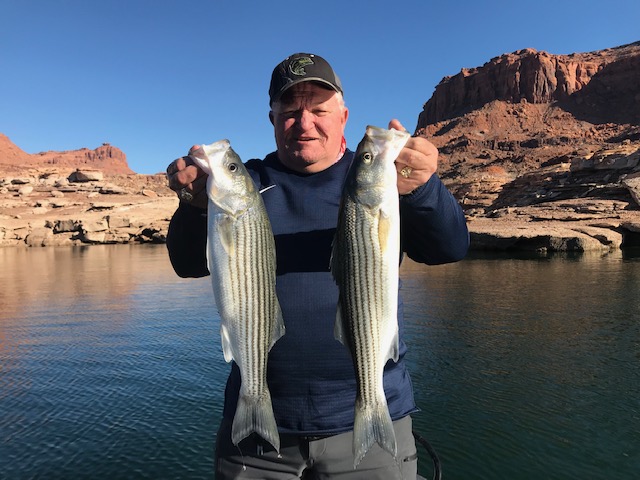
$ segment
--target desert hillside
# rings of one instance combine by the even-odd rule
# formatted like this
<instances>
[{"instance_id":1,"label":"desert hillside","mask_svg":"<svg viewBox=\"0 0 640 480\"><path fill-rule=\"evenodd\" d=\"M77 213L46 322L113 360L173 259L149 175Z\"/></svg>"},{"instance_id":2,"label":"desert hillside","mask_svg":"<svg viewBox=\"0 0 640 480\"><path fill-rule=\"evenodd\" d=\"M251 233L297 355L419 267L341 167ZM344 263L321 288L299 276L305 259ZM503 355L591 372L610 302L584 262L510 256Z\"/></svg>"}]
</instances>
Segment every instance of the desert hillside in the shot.
<instances>
[{"instance_id":1,"label":"desert hillside","mask_svg":"<svg viewBox=\"0 0 640 480\"><path fill-rule=\"evenodd\" d=\"M469 223L473 249L559 251L608 251L640 245L640 42L593 52L559 55L527 48L493 58L481 66L466 66L457 74L443 78L425 105L418 119L416 133L429 137L440 150L439 175L462 204ZM168 221L177 204L175 194L168 189L163 175L137 175L129 168L124 151L107 144L92 149L28 154L0 133L0 245L62 245L84 243L116 243L164 241Z\"/></svg>"},{"instance_id":2,"label":"desert hillside","mask_svg":"<svg viewBox=\"0 0 640 480\"><path fill-rule=\"evenodd\" d=\"M441 174L472 215L491 215L496 209L582 198L620 200L635 209L631 192L623 183L637 172L640 143L640 41L633 44L595 52L558 55L526 49L494 58L480 67L463 68L460 73L442 80L420 114L417 130L431 138L441 152Z\"/></svg>"}]
</instances>

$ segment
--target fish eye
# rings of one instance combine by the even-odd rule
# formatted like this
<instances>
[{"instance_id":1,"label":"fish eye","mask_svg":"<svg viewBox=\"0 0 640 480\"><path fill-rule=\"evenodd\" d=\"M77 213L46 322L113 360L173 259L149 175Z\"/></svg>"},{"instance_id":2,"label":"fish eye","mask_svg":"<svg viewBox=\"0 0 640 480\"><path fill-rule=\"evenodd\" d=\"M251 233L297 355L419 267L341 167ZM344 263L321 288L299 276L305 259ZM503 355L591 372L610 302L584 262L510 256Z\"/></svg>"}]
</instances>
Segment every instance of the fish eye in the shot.
<instances>
[{"instance_id":1,"label":"fish eye","mask_svg":"<svg viewBox=\"0 0 640 480\"><path fill-rule=\"evenodd\" d=\"M230 172L234 172L238 170L238 165L235 163L231 163L228 165L228 169Z\"/></svg>"},{"instance_id":2,"label":"fish eye","mask_svg":"<svg viewBox=\"0 0 640 480\"><path fill-rule=\"evenodd\" d=\"M362 154L362 161L365 163L371 163L372 159L372 155L370 152L366 152Z\"/></svg>"}]
</instances>

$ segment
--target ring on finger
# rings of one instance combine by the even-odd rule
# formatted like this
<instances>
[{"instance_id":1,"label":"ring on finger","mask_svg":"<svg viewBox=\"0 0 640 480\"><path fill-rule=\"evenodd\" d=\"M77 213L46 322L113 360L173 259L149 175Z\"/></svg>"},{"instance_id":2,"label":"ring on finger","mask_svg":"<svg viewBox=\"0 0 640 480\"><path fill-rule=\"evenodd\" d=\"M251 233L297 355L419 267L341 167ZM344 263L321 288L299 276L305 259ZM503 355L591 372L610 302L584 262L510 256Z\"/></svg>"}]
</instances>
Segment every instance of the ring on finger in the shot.
<instances>
[{"instance_id":1,"label":"ring on finger","mask_svg":"<svg viewBox=\"0 0 640 480\"><path fill-rule=\"evenodd\" d=\"M192 201L193 199L193 195L186 187L181 189L178 193L179 198L183 201L187 202L188 203Z\"/></svg>"},{"instance_id":2,"label":"ring on finger","mask_svg":"<svg viewBox=\"0 0 640 480\"><path fill-rule=\"evenodd\" d=\"M400 174L405 178L409 178L412 172L412 168L410 166L406 165L400 170Z\"/></svg>"}]
</instances>

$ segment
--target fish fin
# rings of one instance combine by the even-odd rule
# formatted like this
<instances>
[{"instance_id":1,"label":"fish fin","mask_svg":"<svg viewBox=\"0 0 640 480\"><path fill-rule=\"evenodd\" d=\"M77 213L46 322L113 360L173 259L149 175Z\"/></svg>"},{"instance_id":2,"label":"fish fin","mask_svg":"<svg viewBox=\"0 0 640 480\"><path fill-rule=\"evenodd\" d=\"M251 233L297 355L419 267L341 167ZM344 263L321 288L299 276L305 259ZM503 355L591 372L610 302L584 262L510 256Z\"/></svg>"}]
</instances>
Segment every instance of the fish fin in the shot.
<instances>
[{"instance_id":1,"label":"fish fin","mask_svg":"<svg viewBox=\"0 0 640 480\"><path fill-rule=\"evenodd\" d=\"M341 299L339 299L337 307L335 324L334 325L334 338L344 345L347 345L346 340L347 337L341 311L342 311Z\"/></svg>"},{"instance_id":2,"label":"fish fin","mask_svg":"<svg viewBox=\"0 0 640 480\"><path fill-rule=\"evenodd\" d=\"M392 226L391 218L383 211L381 209L378 214L378 238L381 251L381 254L384 255L386 251L389 238Z\"/></svg>"},{"instance_id":3,"label":"fish fin","mask_svg":"<svg viewBox=\"0 0 640 480\"><path fill-rule=\"evenodd\" d=\"M335 244L335 240L334 238L332 245L329 264L329 269L331 273L334 280L334 281L337 280L337 269L336 271L337 264L336 257L337 259Z\"/></svg>"},{"instance_id":4,"label":"fish fin","mask_svg":"<svg viewBox=\"0 0 640 480\"><path fill-rule=\"evenodd\" d=\"M390 359L397 363L399 358L399 341L398 330L396 326L396 328L393 340L392 340L389 351L387 355L387 360Z\"/></svg>"},{"instance_id":5,"label":"fish fin","mask_svg":"<svg viewBox=\"0 0 640 480\"><path fill-rule=\"evenodd\" d=\"M331 272L334 280L337 283L341 275L340 272L341 266L340 254L338 246L337 233L332 240L332 246L330 259L329 266Z\"/></svg>"},{"instance_id":6,"label":"fish fin","mask_svg":"<svg viewBox=\"0 0 640 480\"><path fill-rule=\"evenodd\" d=\"M235 254L235 245L233 241L233 233L234 223L233 219L229 216L224 214L220 214L217 220L217 228L219 235L220 242L226 254L232 258Z\"/></svg>"},{"instance_id":7,"label":"fish fin","mask_svg":"<svg viewBox=\"0 0 640 480\"><path fill-rule=\"evenodd\" d=\"M397 447L395 433L386 402L379 402L373 405L364 406L360 400L356 401L354 428L353 446L354 460L354 470L375 441L386 451L396 458L397 456Z\"/></svg>"},{"instance_id":8,"label":"fish fin","mask_svg":"<svg viewBox=\"0 0 640 480\"><path fill-rule=\"evenodd\" d=\"M221 340L224 358L226 362L231 362L233 359L232 341L231 340L229 331L225 325L221 325L220 331L221 333Z\"/></svg>"},{"instance_id":9,"label":"fish fin","mask_svg":"<svg viewBox=\"0 0 640 480\"><path fill-rule=\"evenodd\" d=\"M276 309L274 326L273 328L271 341L269 347L269 352L273 346L285 333L285 326L281 309L279 302L276 302Z\"/></svg>"},{"instance_id":10,"label":"fish fin","mask_svg":"<svg viewBox=\"0 0 640 480\"><path fill-rule=\"evenodd\" d=\"M272 406L271 397L267 390L263 395L257 396L240 396L237 406L232 426L232 443L237 446L239 442L254 432L259 435L273 446L278 453L281 444Z\"/></svg>"}]
</instances>

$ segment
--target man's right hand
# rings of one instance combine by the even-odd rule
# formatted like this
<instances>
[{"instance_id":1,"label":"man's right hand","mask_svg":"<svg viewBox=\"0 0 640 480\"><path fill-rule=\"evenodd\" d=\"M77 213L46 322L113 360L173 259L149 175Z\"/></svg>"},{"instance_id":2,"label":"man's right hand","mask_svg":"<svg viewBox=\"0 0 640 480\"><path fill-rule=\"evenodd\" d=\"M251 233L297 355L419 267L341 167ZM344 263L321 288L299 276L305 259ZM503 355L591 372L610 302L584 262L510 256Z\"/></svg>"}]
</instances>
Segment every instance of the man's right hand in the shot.
<instances>
[{"instance_id":1,"label":"man's right hand","mask_svg":"<svg viewBox=\"0 0 640 480\"><path fill-rule=\"evenodd\" d=\"M208 205L208 200L206 192L206 188L207 174L201 169L195 165L193 160L190 156L185 156L177 159L170 163L166 169L166 173L169 188L176 192L181 202L189 204L196 207L206 209ZM189 153L201 147L195 146L190 149Z\"/></svg>"}]
</instances>

